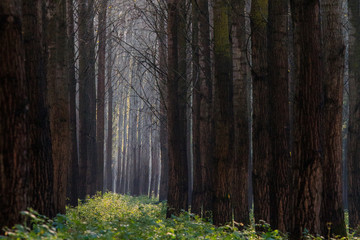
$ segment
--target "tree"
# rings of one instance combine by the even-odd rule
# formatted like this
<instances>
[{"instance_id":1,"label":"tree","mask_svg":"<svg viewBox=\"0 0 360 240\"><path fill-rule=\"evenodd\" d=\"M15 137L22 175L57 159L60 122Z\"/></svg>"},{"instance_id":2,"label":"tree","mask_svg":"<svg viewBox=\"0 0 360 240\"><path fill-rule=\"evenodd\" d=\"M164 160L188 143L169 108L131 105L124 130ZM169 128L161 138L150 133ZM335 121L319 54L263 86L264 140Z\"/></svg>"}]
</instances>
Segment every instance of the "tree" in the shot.
<instances>
[{"instance_id":1,"label":"tree","mask_svg":"<svg viewBox=\"0 0 360 240\"><path fill-rule=\"evenodd\" d=\"M228 169L231 164L233 156L233 147L234 133L233 123L234 119L233 112L233 106L232 62L230 35L230 5L224 1L216 0L214 7L214 59L215 65L214 104L213 118L214 118L214 176L214 186L213 219L215 225L222 225L232 221L232 214L230 188L232 176L228 176Z\"/></svg>"},{"instance_id":2,"label":"tree","mask_svg":"<svg viewBox=\"0 0 360 240\"><path fill-rule=\"evenodd\" d=\"M269 171L269 165L271 160L270 149L271 148L269 136L269 85L267 71L268 64L267 59L267 32L268 0L255 0L251 2L251 11L250 15L251 25L251 34L252 66L253 88L253 172L252 176L253 180L254 216L257 223L261 220L268 222L270 221L270 198L268 173Z\"/></svg>"},{"instance_id":3,"label":"tree","mask_svg":"<svg viewBox=\"0 0 360 240\"><path fill-rule=\"evenodd\" d=\"M79 130L80 134L79 139L79 198L84 199L87 194L91 195L96 193L96 175L97 171L96 150L96 106L95 102L96 98L95 85L95 60L93 15L93 0L79 0L79 28L78 32L79 44Z\"/></svg>"},{"instance_id":4,"label":"tree","mask_svg":"<svg viewBox=\"0 0 360 240\"><path fill-rule=\"evenodd\" d=\"M106 64L105 60L106 48L106 33L107 25L106 27L107 9L107 0L100 1L99 18L99 38L98 61L98 72L97 93L97 97L96 101L97 107L96 115L97 113L96 121L97 119L96 128L97 154L97 191L103 191L104 184L104 139L105 131L104 133L105 117L105 68Z\"/></svg>"},{"instance_id":5,"label":"tree","mask_svg":"<svg viewBox=\"0 0 360 240\"><path fill-rule=\"evenodd\" d=\"M52 151L52 156L54 164L54 199L57 213L65 213L66 199L66 186L68 166L70 159L70 149L71 143L69 123L70 119L69 106L69 98L67 56L67 43L66 10L66 1L62 0L58 2L50 2L47 14L48 27L46 33L46 39L48 46L47 79L47 96L49 103L50 122Z\"/></svg>"},{"instance_id":6,"label":"tree","mask_svg":"<svg viewBox=\"0 0 360 240\"><path fill-rule=\"evenodd\" d=\"M185 75L186 71L186 63L184 68L185 57L183 53L185 50L186 42L184 42L184 29L180 28L185 25L184 23L185 19L182 13L184 10L185 1L168 0L168 68L167 91L167 114L169 163L169 176L167 202L168 204L167 217L180 214L181 210L187 210L188 206L188 168L187 164L186 125L186 79Z\"/></svg>"},{"instance_id":7,"label":"tree","mask_svg":"<svg viewBox=\"0 0 360 240\"><path fill-rule=\"evenodd\" d=\"M24 179L29 174L28 169L30 164L27 152L29 148L28 141L28 131L27 127L28 121L28 117L29 99L26 80L24 59L25 53L22 38L22 20L21 3L12 1L0 1L0 16L8 16L1 21L0 36L0 55L2 60L0 67L0 90L1 96L0 101L1 105L0 112L0 175L1 182L0 195L1 210L0 208L0 226L11 225L21 222L22 218L19 212L27 208L27 204L26 199L27 183Z\"/></svg>"},{"instance_id":8,"label":"tree","mask_svg":"<svg viewBox=\"0 0 360 240\"><path fill-rule=\"evenodd\" d=\"M37 1L35 5L33 1L23 1L22 4L24 49L25 51L25 66L27 85L29 92L29 109L33 109L29 113L30 118L28 136L29 134L29 158L31 161L31 169L27 180L30 182L27 194L28 205L40 213L49 216L54 216L58 210L54 194L55 193L53 176L55 175L53 167L54 165L52 157L52 147L50 135L49 114L46 97L47 90L46 65L46 35L44 32L44 24L41 19L48 13L42 9L44 1Z\"/></svg>"},{"instance_id":9,"label":"tree","mask_svg":"<svg viewBox=\"0 0 360 240\"><path fill-rule=\"evenodd\" d=\"M269 116L270 122L271 162L269 166L270 204L270 223L273 228L285 232L288 230L289 216L289 198L290 166L291 168L290 157L291 151L289 143L290 126L289 113L289 99L288 88L289 84L288 71L288 46L287 42L288 0L271 0L268 5L268 50L267 61L272 64L268 69L269 92L270 108Z\"/></svg>"},{"instance_id":10,"label":"tree","mask_svg":"<svg viewBox=\"0 0 360 240\"><path fill-rule=\"evenodd\" d=\"M322 45L323 49L322 53L323 65L323 116L323 137L322 144L324 145L322 166L323 170L323 199L321 207L321 234L324 236L346 236L346 230L342 194L342 114L345 52L344 38L342 34L342 1L338 0L321 0L321 15Z\"/></svg>"},{"instance_id":11,"label":"tree","mask_svg":"<svg viewBox=\"0 0 360 240\"><path fill-rule=\"evenodd\" d=\"M233 98L234 118L234 155L232 164L230 170L234 176L233 179L231 190L232 205L234 213L234 220L245 225L249 225L249 208L248 197L249 193L248 184L249 183L248 168L250 145L248 115L250 112L248 108L248 86L247 63L247 47L246 28L245 5L245 1L234 0L232 3L232 34L233 70L233 82L234 94Z\"/></svg>"},{"instance_id":12,"label":"tree","mask_svg":"<svg viewBox=\"0 0 360 240\"><path fill-rule=\"evenodd\" d=\"M348 194L349 216L349 226L352 228L356 228L360 223L360 169L360 143L359 139L360 135L360 110L359 106L360 100L360 73L359 69L360 63L360 5L359 1L349 0L349 11L351 26L351 34L349 52L349 70L350 74L349 83L349 125L348 156Z\"/></svg>"},{"instance_id":13,"label":"tree","mask_svg":"<svg viewBox=\"0 0 360 240\"><path fill-rule=\"evenodd\" d=\"M67 197L71 206L77 206L78 202L78 186L79 176L78 153L78 142L77 135L76 96L76 87L75 64L75 43L74 20L74 8L72 0L67 0L67 19L68 51L68 63L69 95L69 105L70 123L69 121L71 138L70 155L70 160L68 165L68 169L67 192L68 192Z\"/></svg>"},{"instance_id":14,"label":"tree","mask_svg":"<svg viewBox=\"0 0 360 240\"><path fill-rule=\"evenodd\" d=\"M291 7L292 19L294 26L294 43L295 65L296 71L294 75L295 86L294 109L293 153L292 190L292 200L291 207L292 225L290 230L291 238L299 240L306 228L312 234L320 233L320 210L322 198L322 171L321 134L322 121L321 123L322 85L321 53L320 10L319 1L291 0Z\"/></svg>"}]
</instances>

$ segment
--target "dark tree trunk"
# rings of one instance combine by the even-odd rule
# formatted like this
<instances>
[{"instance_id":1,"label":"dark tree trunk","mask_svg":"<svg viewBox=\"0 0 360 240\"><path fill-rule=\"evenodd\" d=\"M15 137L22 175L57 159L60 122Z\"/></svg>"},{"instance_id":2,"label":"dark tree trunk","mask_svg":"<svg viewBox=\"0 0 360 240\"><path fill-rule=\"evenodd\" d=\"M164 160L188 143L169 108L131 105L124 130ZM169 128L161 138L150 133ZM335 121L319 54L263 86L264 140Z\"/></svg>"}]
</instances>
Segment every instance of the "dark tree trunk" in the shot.
<instances>
[{"instance_id":1,"label":"dark tree trunk","mask_svg":"<svg viewBox=\"0 0 360 240\"><path fill-rule=\"evenodd\" d=\"M345 53L344 37L342 35L342 1L338 0L321 0L321 11L322 15L321 20L322 27L323 59L323 99L324 109L322 117L324 121L322 125L324 130L322 142L324 152L324 156L322 164L323 172L323 199L321 209L321 236L337 236L346 237L346 230L342 194L342 114ZM329 223L331 224L329 229Z\"/></svg>"},{"instance_id":2,"label":"dark tree trunk","mask_svg":"<svg viewBox=\"0 0 360 240\"><path fill-rule=\"evenodd\" d=\"M197 0L192 0L192 69L192 82L193 86L192 101L192 110L193 108L192 117L193 124L192 122L193 160L193 186L191 202L191 212L201 216L202 203L203 201L203 189L201 161L199 147L200 149L200 102L201 96L200 90L199 67L199 17L200 13L199 8L199 4Z\"/></svg>"},{"instance_id":3,"label":"dark tree trunk","mask_svg":"<svg viewBox=\"0 0 360 240\"><path fill-rule=\"evenodd\" d=\"M50 126L51 132L52 154L54 165L54 200L57 213L65 214L66 198L66 185L68 168L68 164L70 160L70 154L71 138L69 124L70 120L69 97L69 93L67 59L67 39L66 16L66 4L65 0L55 2L49 1L47 17L48 25L46 32L47 36L46 38L48 46L48 57L47 76L48 90L47 95L50 108Z\"/></svg>"},{"instance_id":4,"label":"dark tree trunk","mask_svg":"<svg viewBox=\"0 0 360 240\"><path fill-rule=\"evenodd\" d=\"M113 141L113 104L113 99L112 76L113 58L112 49L112 43L110 38L107 45L108 47L108 51L107 72L107 76L108 98L108 119L107 117L108 125L107 133L106 150L105 175L106 184L105 187L105 191L113 191L113 170L112 166L113 164L112 153L113 145L112 147ZM122 106L119 110L119 114L122 116L121 112ZM119 122L119 131L121 126ZM122 139L121 138L120 133L118 138ZM119 148L119 152L121 153L121 148ZM120 184L119 180L116 184ZM121 122L121 117L118 121ZM120 161L117 162L120 164ZM120 171L117 173L120 174Z\"/></svg>"},{"instance_id":5,"label":"dark tree trunk","mask_svg":"<svg viewBox=\"0 0 360 240\"><path fill-rule=\"evenodd\" d=\"M186 134L186 83L185 70L183 67L186 60L183 53L186 43L184 38L185 30L180 27L185 26L185 19L183 15L185 2L184 0L178 1L172 0L168 0L168 61L167 102L167 112L169 159L169 176L167 201L168 201L167 217L171 217L171 215L179 215L182 210L187 210L188 206L188 177Z\"/></svg>"},{"instance_id":6,"label":"dark tree trunk","mask_svg":"<svg viewBox=\"0 0 360 240\"><path fill-rule=\"evenodd\" d=\"M97 97L96 101L97 109L96 113L97 115L96 131L97 151L97 172L96 176L97 180L97 191L103 191L104 185L104 139L105 131L104 133L105 117L105 68L106 64L105 60L106 48L106 22L107 0L101 0L99 8L99 38L98 61L98 72L97 93Z\"/></svg>"},{"instance_id":7,"label":"dark tree trunk","mask_svg":"<svg viewBox=\"0 0 360 240\"><path fill-rule=\"evenodd\" d=\"M11 226L22 221L22 217L19 213L27 208L27 199L26 199L28 183L25 179L29 176L29 169L31 165L31 160L28 154L29 146L29 137L27 127L29 123L29 93L27 83L24 60L25 56L22 32L22 21L21 2L5 0L0 2L0 15L1 19L0 26L0 56L1 60L0 65L0 102L1 106L0 111L0 177L1 181L0 190L0 229L5 226ZM1 229L0 233L3 233Z\"/></svg>"},{"instance_id":8,"label":"dark tree trunk","mask_svg":"<svg viewBox=\"0 0 360 240\"><path fill-rule=\"evenodd\" d=\"M291 168L290 159L289 136L290 131L289 112L289 101L288 88L289 84L288 71L288 46L287 44L288 0L273 0L269 1L268 12L268 63L272 63L268 70L269 91L270 107L270 131L271 153L271 161L269 169L270 193L270 224L273 229L278 229L283 232L288 231L289 217L289 198L290 166Z\"/></svg>"},{"instance_id":9,"label":"dark tree trunk","mask_svg":"<svg viewBox=\"0 0 360 240\"><path fill-rule=\"evenodd\" d=\"M96 174L97 170L96 153L96 129L95 78L95 65L93 19L93 0L86 1L84 0L79 0L79 65L79 126L80 130L79 145L79 176L80 180L79 187L79 198L84 199L87 194L92 195L96 193Z\"/></svg>"},{"instance_id":10,"label":"dark tree trunk","mask_svg":"<svg viewBox=\"0 0 360 240\"><path fill-rule=\"evenodd\" d=\"M231 196L230 188L233 175L229 176L229 167L231 167L233 156L234 125L233 106L232 62L230 35L230 5L224 1L216 0L214 7L214 60L215 64L214 105L214 151L214 185L213 220L215 225L223 225L232 221Z\"/></svg>"},{"instance_id":11,"label":"dark tree trunk","mask_svg":"<svg viewBox=\"0 0 360 240\"><path fill-rule=\"evenodd\" d=\"M57 206L54 201L55 196L53 187L54 181L53 164L52 157L49 118L49 114L47 106L46 93L47 88L46 77L46 46L45 42L46 35L44 32L45 24L43 18L47 13L42 7L45 2L41 1L23 1L22 13L23 17L23 36L25 52L25 68L29 94L29 112L30 122L28 131L29 141L29 157L31 164L30 172L26 181L30 182L27 195L28 203L28 207L31 207L40 213L52 217L58 212Z\"/></svg>"},{"instance_id":12,"label":"dark tree trunk","mask_svg":"<svg viewBox=\"0 0 360 240\"><path fill-rule=\"evenodd\" d=\"M234 116L234 157L230 171L232 171L233 176L233 180L231 188L232 204L234 215L234 221L246 225L250 224L249 217L248 188L249 179L248 172L249 155L250 145L248 117L250 112L248 109L248 99L247 68L246 64L247 59L246 52L247 44L245 19L245 0L234 0L232 3L232 23L232 27L233 71L233 82L234 94L233 98Z\"/></svg>"},{"instance_id":13,"label":"dark tree trunk","mask_svg":"<svg viewBox=\"0 0 360 240\"><path fill-rule=\"evenodd\" d=\"M257 223L261 220L268 222L270 221L270 202L269 181L268 177L271 158L270 151L271 146L269 136L269 85L267 73L268 62L267 61L267 27L268 1L255 0L251 2L251 27L252 35L251 35L253 90L253 134L252 138L253 144L253 171L252 175L253 187L254 209L254 218Z\"/></svg>"},{"instance_id":14,"label":"dark tree trunk","mask_svg":"<svg viewBox=\"0 0 360 240\"><path fill-rule=\"evenodd\" d=\"M294 139L293 154L293 169L292 202L291 207L292 225L290 230L291 238L296 239L300 239L305 229L312 234L320 233L320 210L322 199L322 180L323 176L322 167L321 131L322 125L321 121L322 93L321 45L320 18L319 20L320 10L319 1L295 0L291 1L292 18L294 26L294 43L295 65L296 71L294 75L295 79L294 120L294 130L293 135Z\"/></svg>"},{"instance_id":15,"label":"dark tree trunk","mask_svg":"<svg viewBox=\"0 0 360 240\"><path fill-rule=\"evenodd\" d=\"M168 149L167 124L166 102L167 96L167 69L166 60L167 56L166 49L166 39L165 28L163 18L161 18L160 23L158 39L159 43L159 67L160 71L159 75L160 97L160 115L159 119L160 123L160 141L161 163L161 173L160 186L159 201L163 201L167 199L168 185L168 174L169 170L168 165L169 160Z\"/></svg>"},{"instance_id":16,"label":"dark tree trunk","mask_svg":"<svg viewBox=\"0 0 360 240\"><path fill-rule=\"evenodd\" d=\"M348 198L349 220L349 226L354 229L360 225L360 106L360 68L359 70L360 62L360 5L359 1L353 0L349 0L349 12L351 25L349 55L349 69L350 73L349 86L349 125L348 156Z\"/></svg>"},{"instance_id":17,"label":"dark tree trunk","mask_svg":"<svg viewBox=\"0 0 360 240\"><path fill-rule=\"evenodd\" d=\"M78 202L78 186L79 176L78 155L77 136L76 97L76 87L75 64L75 45L74 18L73 14L74 10L73 1L71 0L67 0L67 13L68 48L68 67L69 89L69 98L70 129L71 140L70 153L70 161L68 165L68 172L67 193L68 191L67 197L71 206L77 206Z\"/></svg>"}]
</instances>

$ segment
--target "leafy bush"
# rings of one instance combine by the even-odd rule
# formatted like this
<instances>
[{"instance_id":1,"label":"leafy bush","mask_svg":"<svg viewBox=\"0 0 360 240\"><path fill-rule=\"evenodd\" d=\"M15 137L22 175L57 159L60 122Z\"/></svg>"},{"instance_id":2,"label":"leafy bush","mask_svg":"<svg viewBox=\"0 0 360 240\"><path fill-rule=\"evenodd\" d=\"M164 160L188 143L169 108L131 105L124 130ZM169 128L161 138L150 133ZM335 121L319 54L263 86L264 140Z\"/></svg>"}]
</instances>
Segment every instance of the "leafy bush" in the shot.
<instances>
[{"instance_id":1,"label":"leafy bush","mask_svg":"<svg viewBox=\"0 0 360 240\"><path fill-rule=\"evenodd\" d=\"M110 193L106 193L102 195L100 194L88 199L83 203L79 202L79 206L75 208L67 208L67 215L58 215L53 219L49 219L37 213L31 209L22 213L26 216L31 224L16 225L12 229L6 228L6 236L0 236L0 239L136 239L243 239L287 239L285 235L276 230L272 230L269 225L262 223L262 229L268 229L263 233L256 233L254 224L252 224L240 232L237 228L240 224L235 223L218 228L208 222L204 221L197 216L186 212L184 212L178 217L173 216L170 220L165 218L166 212L166 204L158 202L156 199L150 199L146 197L132 197Z\"/></svg>"}]
</instances>

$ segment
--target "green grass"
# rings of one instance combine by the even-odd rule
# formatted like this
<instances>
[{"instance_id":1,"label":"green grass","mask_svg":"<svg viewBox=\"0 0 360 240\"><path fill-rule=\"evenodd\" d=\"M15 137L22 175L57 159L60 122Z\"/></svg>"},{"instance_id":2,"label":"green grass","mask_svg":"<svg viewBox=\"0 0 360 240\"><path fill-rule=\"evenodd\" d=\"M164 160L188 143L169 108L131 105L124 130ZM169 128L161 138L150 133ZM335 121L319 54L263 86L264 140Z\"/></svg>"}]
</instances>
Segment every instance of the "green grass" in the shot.
<instances>
[{"instance_id":1,"label":"green grass","mask_svg":"<svg viewBox=\"0 0 360 240\"><path fill-rule=\"evenodd\" d=\"M262 233L256 233L252 224L240 232L234 224L218 228L210 223L203 221L197 216L185 212L178 217L174 217L170 219L165 219L166 208L166 204L157 202L157 199L150 199L146 197L133 197L109 193L102 195L97 195L80 204L75 208L67 208L67 215L59 215L53 219L48 219L32 210L21 213L26 216L31 224L16 225L11 229L6 229L6 236L0 236L0 239L286 239L286 236L275 230L271 230L269 226L264 223L264 227L269 231ZM304 237L310 240L315 237L308 235Z\"/></svg>"}]
</instances>

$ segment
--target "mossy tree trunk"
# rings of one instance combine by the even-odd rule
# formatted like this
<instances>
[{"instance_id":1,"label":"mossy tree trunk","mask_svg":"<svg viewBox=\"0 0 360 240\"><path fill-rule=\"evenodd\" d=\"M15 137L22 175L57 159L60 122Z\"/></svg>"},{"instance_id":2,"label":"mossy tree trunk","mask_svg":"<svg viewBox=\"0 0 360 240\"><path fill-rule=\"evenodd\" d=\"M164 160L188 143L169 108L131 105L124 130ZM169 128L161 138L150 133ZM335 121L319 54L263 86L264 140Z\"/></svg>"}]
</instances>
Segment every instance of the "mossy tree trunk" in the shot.
<instances>
[{"instance_id":1,"label":"mossy tree trunk","mask_svg":"<svg viewBox=\"0 0 360 240\"><path fill-rule=\"evenodd\" d=\"M214 191L213 214L213 220L215 225L223 225L232 221L231 195L230 188L233 175L229 176L229 168L231 165L233 156L234 136L233 95L232 70L232 60L230 36L230 5L226 1L218 0L214 4L214 59L215 65L214 104L213 114L214 120L214 148L213 152L214 170Z\"/></svg>"},{"instance_id":2,"label":"mossy tree trunk","mask_svg":"<svg viewBox=\"0 0 360 240\"><path fill-rule=\"evenodd\" d=\"M253 187L254 209L254 218L257 223L261 220L268 222L270 221L270 198L269 181L268 177L271 158L270 150L271 146L269 136L269 113L270 109L269 100L269 86L267 70L268 65L267 58L267 30L268 0L255 0L251 2L251 11L250 15L251 25L252 72L253 82L253 134L252 138L253 144L253 171L252 175Z\"/></svg>"}]
</instances>

